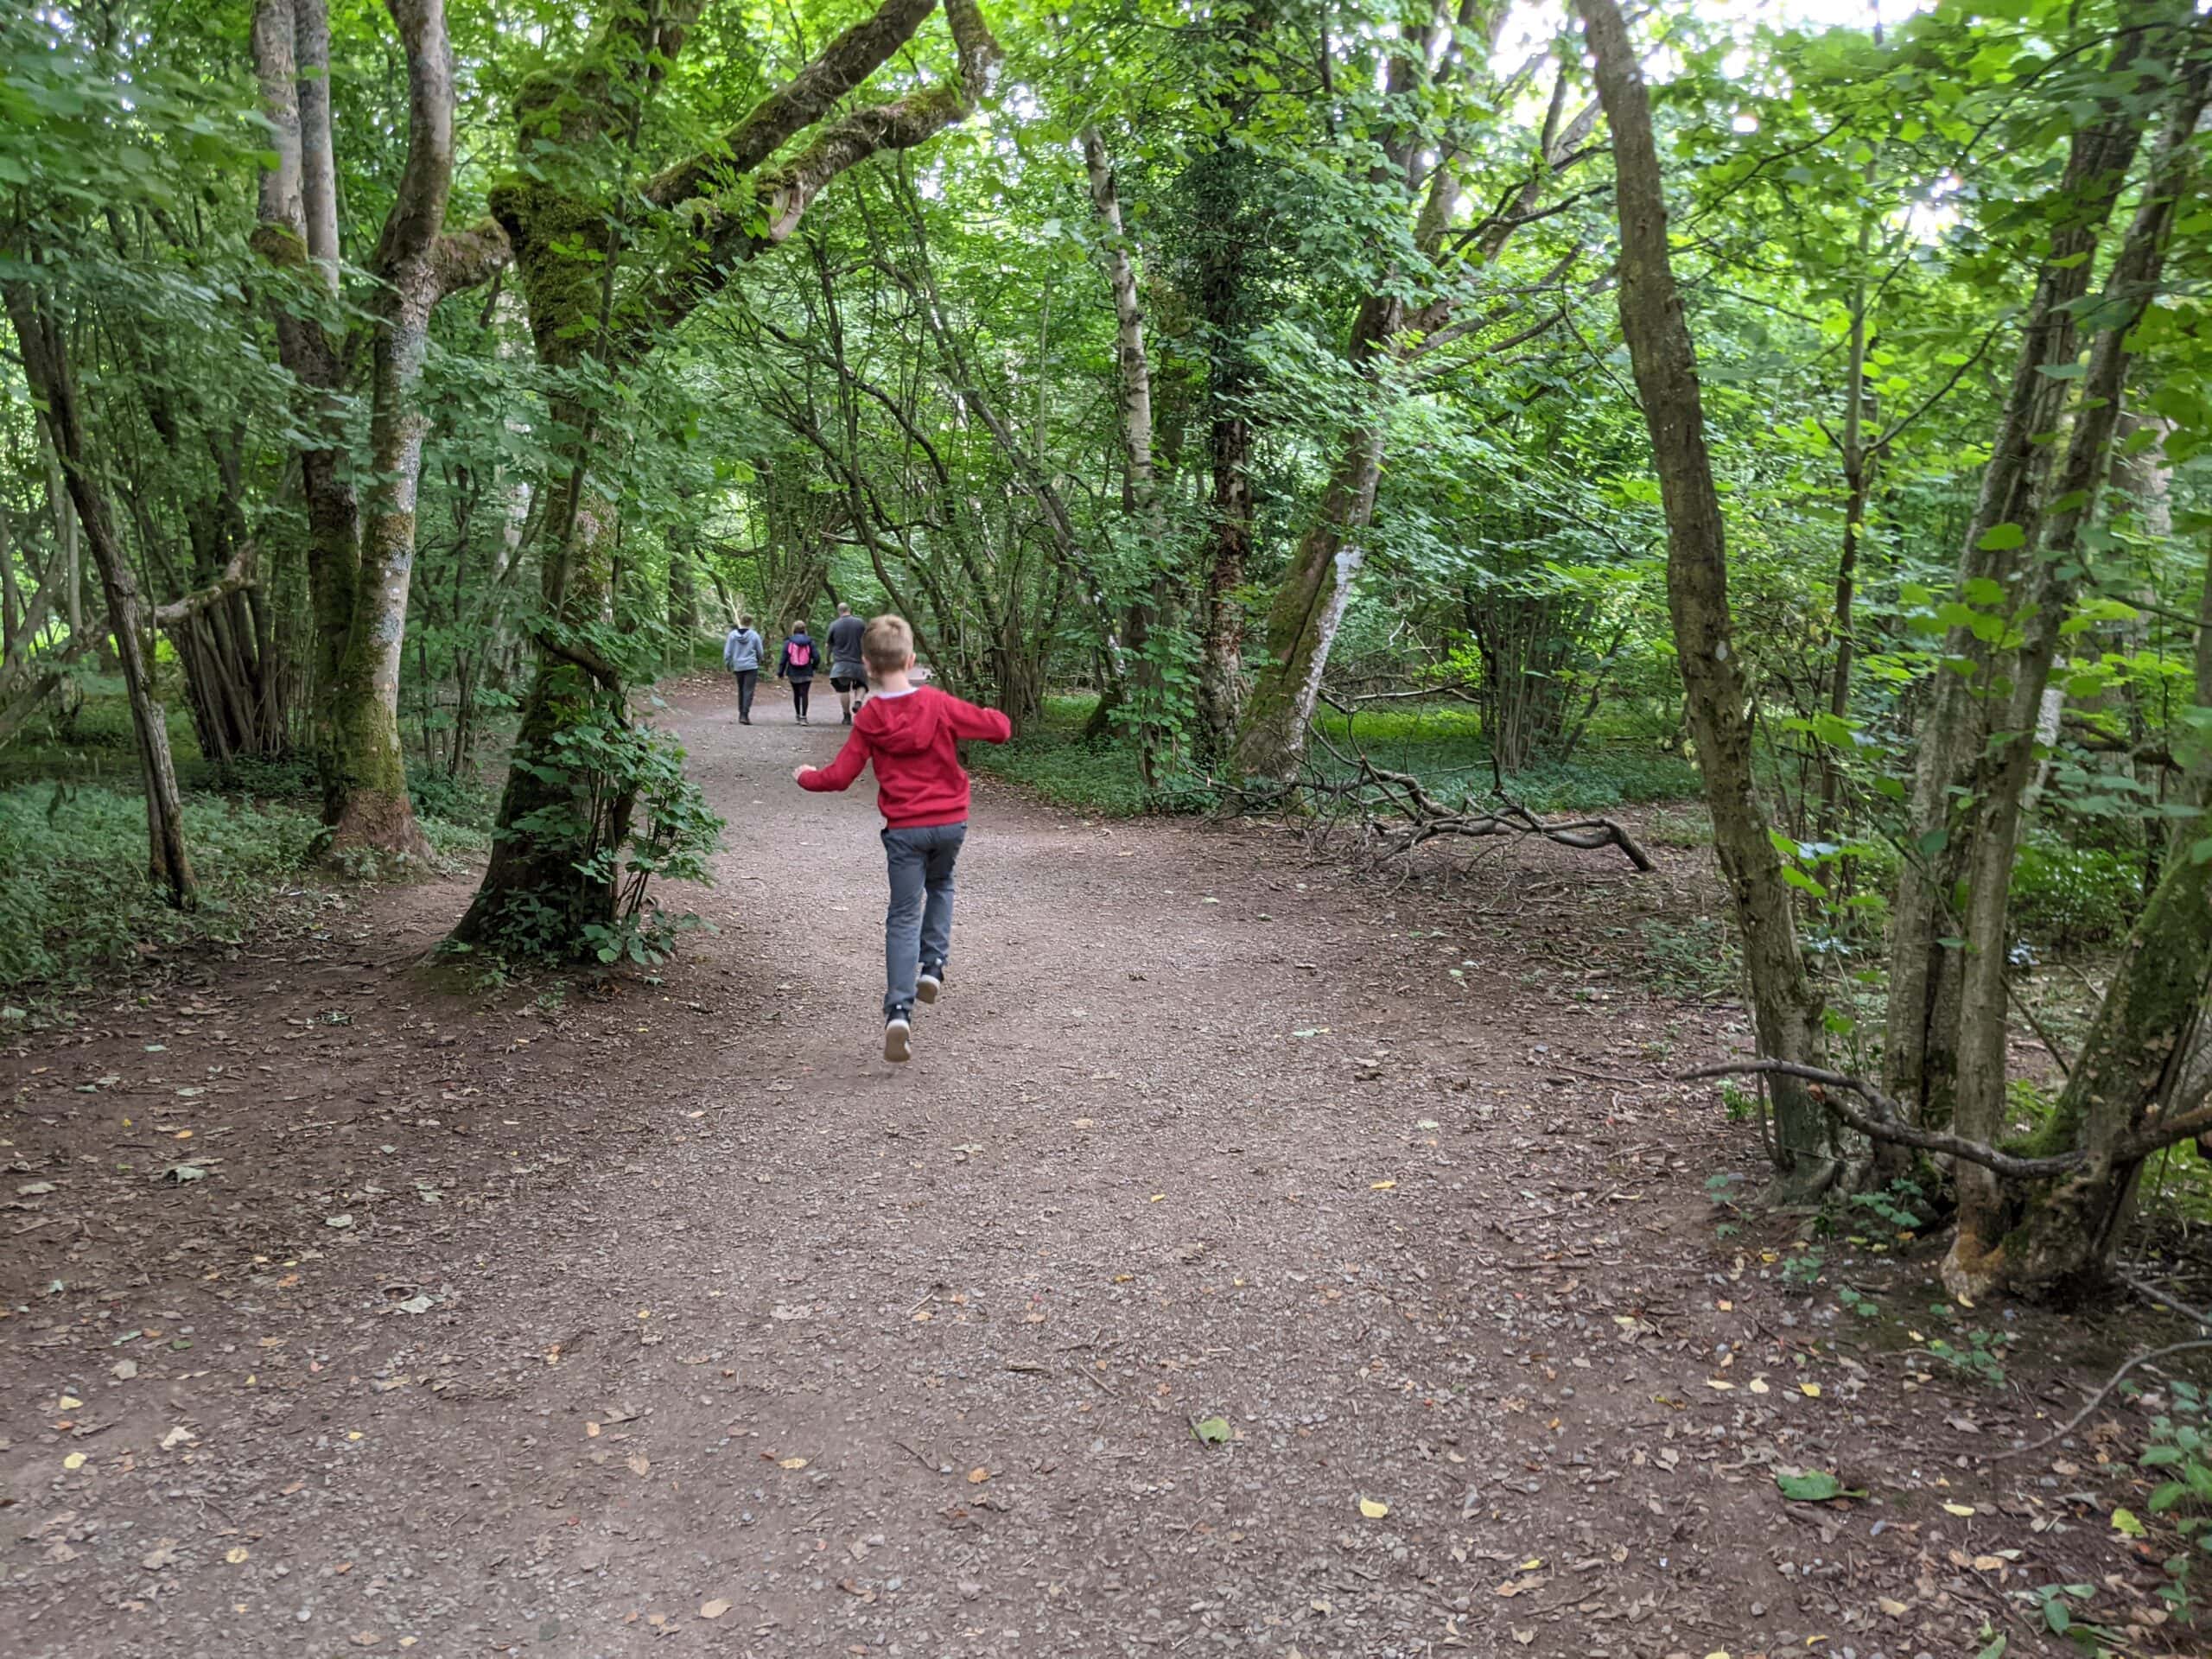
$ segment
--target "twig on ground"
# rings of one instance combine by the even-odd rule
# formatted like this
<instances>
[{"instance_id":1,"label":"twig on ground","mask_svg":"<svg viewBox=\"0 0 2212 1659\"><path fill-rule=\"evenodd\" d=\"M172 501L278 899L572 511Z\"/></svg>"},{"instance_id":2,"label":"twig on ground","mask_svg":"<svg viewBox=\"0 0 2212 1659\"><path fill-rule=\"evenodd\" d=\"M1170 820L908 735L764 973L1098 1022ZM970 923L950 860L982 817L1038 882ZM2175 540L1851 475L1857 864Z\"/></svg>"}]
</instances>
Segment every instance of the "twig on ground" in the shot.
<instances>
[{"instance_id":1,"label":"twig on ground","mask_svg":"<svg viewBox=\"0 0 2212 1659\"><path fill-rule=\"evenodd\" d=\"M2135 1357L2121 1366L2080 1412L2051 1434L2043 1439L2001 1452L1978 1454L1986 1461L1999 1461L2048 1448L2068 1436L2098 1409L2131 1370L2182 1351L2212 1348L2212 1338L2199 1338L2178 1343Z\"/></svg>"},{"instance_id":2,"label":"twig on ground","mask_svg":"<svg viewBox=\"0 0 2212 1659\"><path fill-rule=\"evenodd\" d=\"M2133 1275L2122 1272L2116 1272L2114 1276L2140 1295L2187 1318L2202 1328L2212 1331L2212 1312L2200 1309L2181 1301Z\"/></svg>"}]
</instances>

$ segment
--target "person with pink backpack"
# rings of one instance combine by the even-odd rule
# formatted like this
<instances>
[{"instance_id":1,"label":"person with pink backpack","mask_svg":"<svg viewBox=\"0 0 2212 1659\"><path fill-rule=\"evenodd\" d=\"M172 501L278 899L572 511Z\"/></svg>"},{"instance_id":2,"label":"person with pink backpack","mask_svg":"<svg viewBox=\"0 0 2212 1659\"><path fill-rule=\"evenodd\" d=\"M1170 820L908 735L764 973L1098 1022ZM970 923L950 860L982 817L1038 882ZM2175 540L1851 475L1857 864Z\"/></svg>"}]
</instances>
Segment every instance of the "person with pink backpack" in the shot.
<instances>
[{"instance_id":1,"label":"person with pink backpack","mask_svg":"<svg viewBox=\"0 0 2212 1659\"><path fill-rule=\"evenodd\" d=\"M783 644L777 676L790 683L797 723L809 723L808 709L811 683L819 665L820 648L811 638L804 620L796 623Z\"/></svg>"}]
</instances>

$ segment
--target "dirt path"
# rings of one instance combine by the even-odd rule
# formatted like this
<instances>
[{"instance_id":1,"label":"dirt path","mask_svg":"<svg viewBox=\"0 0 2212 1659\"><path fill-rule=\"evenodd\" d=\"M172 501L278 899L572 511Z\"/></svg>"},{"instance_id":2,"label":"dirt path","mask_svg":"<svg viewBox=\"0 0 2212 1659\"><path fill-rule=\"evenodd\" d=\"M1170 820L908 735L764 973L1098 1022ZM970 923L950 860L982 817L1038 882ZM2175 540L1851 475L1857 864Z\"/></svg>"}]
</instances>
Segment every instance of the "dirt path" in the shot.
<instances>
[{"instance_id":1,"label":"dirt path","mask_svg":"<svg viewBox=\"0 0 2212 1659\"><path fill-rule=\"evenodd\" d=\"M1341 882L1280 838L1177 824L1092 825L985 785L964 857L952 974L904 1070L876 1059L881 877L871 791L803 798L785 774L842 737L768 702L746 730L713 683L685 689L674 715L731 835L702 909L718 926L663 976L605 997L441 996L403 969L466 898L461 880L343 902L305 893L297 926L237 962L188 964L0 1054L10 1104L0 1356L0 1653L10 1655L608 1655L1620 1654L1969 1652L1985 1618L2033 1645L2002 1593L2101 1541L2029 1463L1993 1488L1928 1447L1947 1410L2027 1422L2036 1402L1974 1399L1835 1344L1833 1315L1779 1294L1758 1242L1717 1243L1702 1180L1753 1149L1664 1073L1722 1045L1729 1017L1647 998L1577 931L1697 885L1694 855L1635 889L1607 859L1546 849L1452 894ZM1866 1503L1784 1503L1773 1472L1840 1466ZM2025 1546L2031 1559L1973 1567L1982 1550Z\"/></svg>"}]
</instances>

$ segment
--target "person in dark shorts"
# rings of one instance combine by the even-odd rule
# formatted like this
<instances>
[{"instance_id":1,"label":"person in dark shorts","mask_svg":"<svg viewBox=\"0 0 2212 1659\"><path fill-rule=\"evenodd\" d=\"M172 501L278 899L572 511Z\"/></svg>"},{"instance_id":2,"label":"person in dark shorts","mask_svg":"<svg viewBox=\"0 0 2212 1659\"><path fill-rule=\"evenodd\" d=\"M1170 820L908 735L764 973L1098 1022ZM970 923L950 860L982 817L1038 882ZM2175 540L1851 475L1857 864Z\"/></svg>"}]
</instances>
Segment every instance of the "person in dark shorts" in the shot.
<instances>
[{"instance_id":1,"label":"person in dark shorts","mask_svg":"<svg viewBox=\"0 0 2212 1659\"><path fill-rule=\"evenodd\" d=\"M811 683L820 666L821 647L810 635L805 621L795 623L782 646L777 676L790 683L797 723L809 723L808 708Z\"/></svg>"},{"instance_id":2,"label":"person in dark shorts","mask_svg":"<svg viewBox=\"0 0 2212 1659\"><path fill-rule=\"evenodd\" d=\"M840 700L844 725L852 725L856 701L864 701L868 683L861 645L867 625L851 612L849 605L842 602L827 633L831 683Z\"/></svg>"}]
</instances>

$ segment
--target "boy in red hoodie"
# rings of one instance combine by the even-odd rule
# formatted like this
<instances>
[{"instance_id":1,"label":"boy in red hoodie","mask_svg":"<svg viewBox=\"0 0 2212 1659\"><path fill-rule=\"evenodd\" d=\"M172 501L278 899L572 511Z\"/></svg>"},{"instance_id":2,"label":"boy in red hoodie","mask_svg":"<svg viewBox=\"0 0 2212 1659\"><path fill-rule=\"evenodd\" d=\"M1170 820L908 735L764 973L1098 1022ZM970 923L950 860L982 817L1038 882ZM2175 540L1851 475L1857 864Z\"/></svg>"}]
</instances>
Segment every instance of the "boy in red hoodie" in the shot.
<instances>
[{"instance_id":1,"label":"boy in red hoodie","mask_svg":"<svg viewBox=\"0 0 2212 1659\"><path fill-rule=\"evenodd\" d=\"M792 776L801 787L815 791L843 791L874 760L891 888L886 925L885 1058L894 1063L909 1059L913 1004L935 1001L942 984L950 935L955 864L967 830L971 785L958 760L955 743L964 738L1003 743L1011 735L1007 717L910 680L915 661L912 628L902 617L886 614L868 623L861 648L873 693L854 717L852 734L828 768L797 767Z\"/></svg>"}]
</instances>

